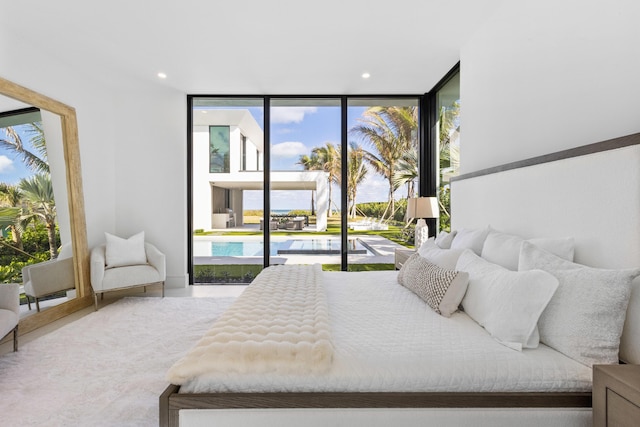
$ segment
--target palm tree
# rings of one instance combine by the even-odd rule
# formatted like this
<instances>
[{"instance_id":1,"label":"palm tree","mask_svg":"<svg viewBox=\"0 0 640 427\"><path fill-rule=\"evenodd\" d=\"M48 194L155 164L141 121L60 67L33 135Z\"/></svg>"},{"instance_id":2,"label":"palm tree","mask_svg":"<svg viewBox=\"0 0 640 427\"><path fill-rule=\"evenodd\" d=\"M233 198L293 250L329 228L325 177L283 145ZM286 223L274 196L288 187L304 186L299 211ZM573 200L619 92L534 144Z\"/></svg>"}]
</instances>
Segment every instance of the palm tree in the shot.
<instances>
[{"instance_id":1,"label":"palm tree","mask_svg":"<svg viewBox=\"0 0 640 427\"><path fill-rule=\"evenodd\" d=\"M328 173L329 191L329 204L328 217L332 216L332 212L331 208L332 202L332 187L334 183L338 183L340 172L340 146L334 146L331 142L326 142L324 147L316 147L312 149L312 156L314 153L317 157L319 162L322 166L322 170Z\"/></svg>"},{"instance_id":2,"label":"palm tree","mask_svg":"<svg viewBox=\"0 0 640 427\"><path fill-rule=\"evenodd\" d=\"M383 107L379 106L368 108L360 120L361 124L354 127L350 132L358 136L375 150L366 152L366 160L376 172L386 178L389 184L388 203L383 218L389 210L391 218L395 210L394 193L397 187L393 179L397 164L404 154L413 147L417 147L418 113L417 107Z\"/></svg>"},{"instance_id":3,"label":"palm tree","mask_svg":"<svg viewBox=\"0 0 640 427\"><path fill-rule=\"evenodd\" d=\"M20 222L20 214L24 195L21 190L17 186L4 183L0 183L0 200L5 202L7 208L11 208L11 211L4 211L7 213L12 212L13 219L10 224L8 224L12 235L12 239L14 246L21 250L23 249L22 236L22 228Z\"/></svg>"},{"instance_id":4,"label":"palm tree","mask_svg":"<svg viewBox=\"0 0 640 427\"><path fill-rule=\"evenodd\" d=\"M363 182L366 177L368 170L365 163L365 150L354 142L351 142L349 146L347 168L347 186L348 208L348 214L350 218L356 218L356 198L358 186Z\"/></svg>"},{"instance_id":5,"label":"palm tree","mask_svg":"<svg viewBox=\"0 0 640 427\"><path fill-rule=\"evenodd\" d=\"M29 123L26 131L32 135L30 141L36 152L31 152L25 148L19 135L13 127L5 127L6 138L0 138L0 147L14 152L20 156L26 166L35 171L41 173L49 173L49 166L47 162L46 145L44 136L44 132L40 123Z\"/></svg>"},{"instance_id":6,"label":"palm tree","mask_svg":"<svg viewBox=\"0 0 640 427\"><path fill-rule=\"evenodd\" d=\"M323 170L323 167L317 154L312 152L310 156L306 155L300 155L297 164L302 165L305 171L316 170ZM315 190L311 190L311 216L315 215L315 205L314 198Z\"/></svg>"},{"instance_id":7,"label":"palm tree","mask_svg":"<svg viewBox=\"0 0 640 427\"><path fill-rule=\"evenodd\" d=\"M412 148L401 157L398 161L398 163L393 175L394 186L399 187L406 184L407 186L407 199L415 196L415 183L419 176L418 163L418 151L414 148Z\"/></svg>"},{"instance_id":8,"label":"palm tree","mask_svg":"<svg viewBox=\"0 0 640 427\"><path fill-rule=\"evenodd\" d=\"M47 230L50 256L51 260L57 258L57 248L55 236L56 214L56 210L52 183L49 175L43 174L37 174L29 178L23 178L18 185L29 205L29 212L23 216L23 220L27 223L34 220L40 220L44 223Z\"/></svg>"}]
</instances>

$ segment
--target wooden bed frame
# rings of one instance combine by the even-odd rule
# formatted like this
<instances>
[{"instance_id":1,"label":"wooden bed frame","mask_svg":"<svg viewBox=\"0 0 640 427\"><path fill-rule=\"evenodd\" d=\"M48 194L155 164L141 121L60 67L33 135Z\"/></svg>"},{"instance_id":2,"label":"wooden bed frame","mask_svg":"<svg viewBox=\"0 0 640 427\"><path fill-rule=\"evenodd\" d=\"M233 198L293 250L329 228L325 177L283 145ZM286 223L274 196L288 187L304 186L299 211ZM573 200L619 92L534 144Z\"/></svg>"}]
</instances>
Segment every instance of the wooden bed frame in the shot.
<instances>
[{"instance_id":1,"label":"wooden bed frame","mask_svg":"<svg viewBox=\"0 0 640 427\"><path fill-rule=\"evenodd\" d=\"M160 398L160 426L175 427L179 425L179 411L185 409L254 409L277 408L416 408L590 408L592 404L591 392L577 393L459 393L385 392L377 393L373 392L293 393L229 393L179 394L179 386L169 385Z\"/></svg>"},{"instance_id":2,"label":"wooden bed frame","mask_svg":"<svg viewBox=\"0 0 640 427\"><path fill-rule=\"evenodd\" d=\"M592 408L592 392L572 393L561 392L543 393L528 393L398 392L351 392L329 393L314 392L294 393L227 393L179 394L179 386L169 385L160 397L160 426L179 426L179 410L201 409L346 408L561 408ZM628 229L629 241L621 242L606 236L605 242L594 240L589 227L594 228L593 218L579 218L585 225L580 228L561 223L553 226L541 216L542 212L532 212L529 221L516 213L510 215L518 217L519 224L507 217L499 202L518 204L506 190L504 197L512 201L498 200L493 212L486 212L479 216L476 209L472 209L474 201L464 200L453 207L461 206L460 212L454 211L454 218L462 218L453 224L454 228L466 227L470 228L487 226L493 217L496 226L503 219L512 220L504 231L528 237L543 236L547 233L567 230L568 235L576 237L576 262L587 263L596 259L612 260L613 255L602 256L603 251L624 247L627 253L622 262L638 264L639 243L634 241L640 231L640 223L636 217L628 219L635 228ZM453 183L463 182L459 192L451 194L462 194L462 198L473 199L475 192L473 186L486 185L485 181L467 186L465 182L505 173L509 174L518 169L560 161L572 161L579 158L632 146L640 153L640 133L629 136L576 148L461 176ZM632 363L639 363L640 345L635 338L626 361ZM640 309L640 286L636 285L633 307L634 317ZM631 198L613 193L610 203L614 204ZM608 233L604 226L598 229L596 224L594 233L598 236ZM629 201L632 210L640 208L640 203L636 199ZM630 184L633 191L640 194L640 182ZM600 265L590 262L597 267L622 268L618 265ZM500 178L504 181L513 182L513 175ZM580 201L571 201L578 213ZM634 336L635 331L626 329L626 335ZM638 167L633 159L628 167ZM621 255L613 251L618 262ZM466 208L474 214L462 213ZM522 197L537 197L529 193ZM558 184L557 179L553 184L555 190ZM531 224L534 217L538 225ZM577 215L568 211L567 216ZM540 191L543 195L545 190L541 187ZM621 345L621 358L624 351ZM572 163L566 167L574 168ZM494 217L499 208L501 212ZM567 220L575 222L573 217ZM535 228L543 227L542 231Z\"/></svg>"}]
</instances>

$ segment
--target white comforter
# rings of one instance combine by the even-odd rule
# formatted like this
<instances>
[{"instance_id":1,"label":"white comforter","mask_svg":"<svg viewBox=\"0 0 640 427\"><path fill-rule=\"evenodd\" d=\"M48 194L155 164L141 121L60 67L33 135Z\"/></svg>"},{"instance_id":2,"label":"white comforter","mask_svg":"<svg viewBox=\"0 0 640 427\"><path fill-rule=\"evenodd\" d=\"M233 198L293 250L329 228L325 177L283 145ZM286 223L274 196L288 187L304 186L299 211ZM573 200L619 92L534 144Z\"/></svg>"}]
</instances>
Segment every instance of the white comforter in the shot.
<instances>
[{"instance_id":1,"label":"white comforter","mask_svg":"<svg viewBox=\"0 0 640 427\"><path fill-rule=\"evenodd\" d=\"M591 369L542 344L537 348L517 352L497 343L487 332L464 313L456 313L450 318L439 316L414 294L396 283L397 271L356 273L336 272L323 272L329 307L331 332L334 346L333 364L327 373L307 375L209 373L182 384L181 392L186 393L235 391L240 392L299 391L393 391L488 392L511 391L589 391L591 387Z\"/></svg>"}]
</instances>

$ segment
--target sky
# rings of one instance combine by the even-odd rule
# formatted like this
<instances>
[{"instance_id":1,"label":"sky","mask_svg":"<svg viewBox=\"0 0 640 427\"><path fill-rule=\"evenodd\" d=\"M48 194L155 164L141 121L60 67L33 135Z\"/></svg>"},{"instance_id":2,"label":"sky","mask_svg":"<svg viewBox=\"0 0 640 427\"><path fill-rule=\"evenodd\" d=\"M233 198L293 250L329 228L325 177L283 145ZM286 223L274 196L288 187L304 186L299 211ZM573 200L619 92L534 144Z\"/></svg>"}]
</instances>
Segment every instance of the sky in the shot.
<instances>
[{"instance_id":1,"label":"sky","mask_svg":"<svg viewBox=\"0 0 640 427\"><path fill-rule=\"evenodd\" d=\"M297 107L271 107L271 171L302 170L302 166L296 164L302 154L310 155L313 148L325 146L328 141L337 147L340 143L341 137L340 121L341 115L339 106ZM380 201L387 201L388 185L386 179L370 170L363 183L358 188L357 203ZM273 210L310 209L311 191L272 191L271 196L271 205ZM245 191L244 202L244 209L262 209L262 191ZM348 107L347 124L349 130L357 125L367 107ZM263 127L263 113L261 108L248 108L258 123ZM333 185L332 198L338 208L340 203L340 187ZM406 191L402 187L395 192L396 199L406 196ZM348 140L364 145L357 137L349 135Z\"/></svg>"},{"instance_id":2,"label":"sky","mask_svg":"<svg viewBox=\"0 0 640 427\"><path fill-rule=\"evenodd\" d=\"M13 185L17 185L21 178L32 176L35 172L25 166L21 158L13 152L0 147L0 182ZM14 129L19 135L25 148L30 151L33 151L33 147L30 143L30 138L29 134L23 131L23 126L14 126ZM8 139L4 128L0 128L0 139Z\"/></svg>"}]
</instances>

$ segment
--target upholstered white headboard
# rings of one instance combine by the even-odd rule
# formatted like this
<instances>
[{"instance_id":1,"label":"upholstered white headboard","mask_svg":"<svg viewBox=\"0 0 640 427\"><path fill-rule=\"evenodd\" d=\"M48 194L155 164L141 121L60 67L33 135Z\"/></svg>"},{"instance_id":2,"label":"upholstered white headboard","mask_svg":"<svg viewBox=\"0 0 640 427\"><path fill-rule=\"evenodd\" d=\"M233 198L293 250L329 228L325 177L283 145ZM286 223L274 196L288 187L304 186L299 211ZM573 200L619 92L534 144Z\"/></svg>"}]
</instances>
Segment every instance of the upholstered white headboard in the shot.
<instances>
[{"instance_id":1,"label":"upholstered white headboard","mask_svg":"<svg viewBox=\"0 0 640 427\"><path fill-rule=\"evenodd\" d=\"M463 175L452 182L452 229L492 227L500 231L526 237L574 237L576 245L575 261L593 267L617 269L640 267L640 133L585 146L524 161ZM640 279L635 279L620 348L620 359L631 363L640 363Z\"/></svg>"}]
</instances>

